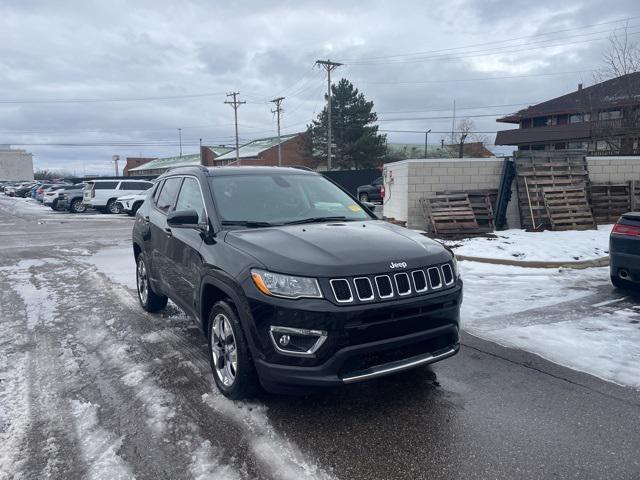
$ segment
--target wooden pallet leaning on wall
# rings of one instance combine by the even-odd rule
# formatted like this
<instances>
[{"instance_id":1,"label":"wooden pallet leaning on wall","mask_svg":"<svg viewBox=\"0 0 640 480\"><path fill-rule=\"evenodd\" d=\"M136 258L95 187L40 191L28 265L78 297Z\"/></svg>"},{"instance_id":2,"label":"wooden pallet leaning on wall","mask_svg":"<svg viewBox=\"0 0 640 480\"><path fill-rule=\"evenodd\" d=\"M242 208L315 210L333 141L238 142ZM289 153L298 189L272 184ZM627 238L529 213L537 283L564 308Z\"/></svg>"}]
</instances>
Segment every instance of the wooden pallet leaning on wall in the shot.
<instances>
[{"instance_id":1,"label":"wooden pallet leaning on wall","mask_svg":"<svg viewBox=\"0 0 640 480\"><path fill-rule=\"evenodd\" d=\"M494 211L497 200L498 189L487 189L485 190L451 191L436 192L436 196L463 194L467 194L472 208L474 212L478 226L481 231L478 233L486 233L495 231L495 220Z\"/></svg>"},{"instance_id":2,"label":"wooden pallet leaning on wall","mask_svg":"<svg viewBox=\"0 0 640 480\"><path fill-rule=\"evenodd\" d=\"M544 189L551 188L565 188L578 187L587 188L589 181L586 157L578 155L561 155L550 152L535 154L529 151L526 155L520 154L516 156L514 161L517 174L517 181L518 201L522 227L529 230L538 230L552 227L544 202Z\"/></svg>"},{"instance_id":3,"label":"wooden pallet leaning on wall","mask_svg":"<svg viewBox=\"0 0 640 480\"><path fill-rule=\"evenodd\" d=\"M632 180L630 183L630 211L640 211L640 181L636 180Z\"/></svg>"},{"instance_id":4,"label":"wooden pallet leaning on wall","mask_svg":"<svg viewBox=\"0 0 640 480\"><path fill-rule=\"evenodd\" d=\"M437 195L434 197L420 199L420 201L429 229L430 234L440 237L463 236L481 233L468 195L464 194L453 194Z\"/></svg>"},{"instance_id":5,"label":"wooden pallet leaning on wall","mask_svg":"<svg viewBox=\"0 0 640 480\"><path fill-rule=\"evenodd\" d=\"M601 224L615 223L622 214L632 210L631 208L633 187L632 182L617 184L590 184L590 195L593 214L596 223Z\"/></svg>"},{"instance_id":6,"label":"wooden pallet leaning on wall","mask_svg":"<svg viewBox=\"0 0 640 480\"><path fill-rule=\"evenodd\" d=\"M550 221L552 230L582 230L595 229L596 226L585 188L567 187L569 188L548 188L543 190L544 202L548 217Z\"/></svg>"}]
</instances>

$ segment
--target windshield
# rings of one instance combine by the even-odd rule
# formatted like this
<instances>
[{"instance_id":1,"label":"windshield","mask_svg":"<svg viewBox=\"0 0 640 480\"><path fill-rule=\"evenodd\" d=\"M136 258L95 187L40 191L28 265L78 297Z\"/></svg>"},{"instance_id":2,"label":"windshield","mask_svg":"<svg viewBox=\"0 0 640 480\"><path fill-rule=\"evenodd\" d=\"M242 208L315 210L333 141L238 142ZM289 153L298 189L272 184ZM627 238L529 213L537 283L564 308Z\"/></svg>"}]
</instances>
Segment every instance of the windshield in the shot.
<instances>
[{"instance_id":1,"label":"windshield","mask_svg":"<svg viewBox=\"0 0 640 480\"><path fill-rule=\"evenodd\" d=\"M373 218L359 206L356 202L340 189L322 176L316 175L282 174L267 175L263 174L249 175L233 175L215 176L210 179L213 195L220 218L223 223L252 223L259 226L320 221L324 219L348 221L367 220Z\"/></svg>"}]
</instances>

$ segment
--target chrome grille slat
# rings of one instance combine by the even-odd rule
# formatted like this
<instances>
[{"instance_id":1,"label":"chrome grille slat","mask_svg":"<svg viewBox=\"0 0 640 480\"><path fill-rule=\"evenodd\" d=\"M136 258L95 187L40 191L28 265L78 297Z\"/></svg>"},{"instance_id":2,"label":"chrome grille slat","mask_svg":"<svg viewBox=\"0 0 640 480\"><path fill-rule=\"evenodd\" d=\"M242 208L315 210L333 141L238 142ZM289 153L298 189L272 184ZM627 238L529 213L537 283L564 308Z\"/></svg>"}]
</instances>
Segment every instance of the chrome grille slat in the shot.
<instances>
[{"instance_id":1,"label":"chrome grille slat","mask_svg":"<svg viewBox=\"0 0 640 480\"><path fill-rule=\"evenodd\" d=\"M376 289L377 287L379 298L384 299L390 298L394 297L393 284L389 275L380 275L375 277ZM378 280L382 278L386 278L389 283L388 282L389 288L391 293L387 295L383 295L381 292L380 287L380 280Z\"/></svg>"},{"instance_id":2,"label":"chrome grille slat","mask_svg":"<svg viewBox=\"0 0 640 480\"><path fill-rule=\"evenodd\" d=\"M441 266L442 274L442 278L444 282L445 285L448 286L452 285L455 281L455 280L452 268L450 264L444 264ZM450 279L448 282L447 279L448 275Z\"/></svg>"},{"instance_id":3,"label":"chrome grille slat","mask_svg":"<svg viewBox=\"0 0 640 480\"><path fill-rule=\"evenodd\" d=\"M338 303L349 303L353 301L353 294L350 283L345 279L331 279L330 282L334 297ZM335 284L339 283L344 282L348 288L349 294L349 298L342 298L337 294Z\"/></svg>"},{"instance_id":4,"label":"chrome grille slat","mask_svg":"<svg viewBox=\"0 0 640 480\"><path fill-rule=\"evenodd\" d=\"M357 296L360 301L369 301L375 298L373 287L369 278L367 277L355 277L354 280L354 284ZM369 296L362 296L362 287L359 286L359 282L360 283L367 281L370 294Z\"/></svg>"},{"instance_id":5,"label":"chrome grille slat","mask_svg":"<svg viewBox=\"0 0 640 480\"><path fill-rule=\"evenodd\" d=\"M423 270L416 270L412 272L412 277L414 285L414 289L416 293L422 293L428 291L428 282L425 274ZM416 280L416 276L422 278L422 283L423 281L424 287L422 288L418 288L418 283Z\"/></svg>"},{"instance_id":6,"label":"chrome grille slat","mask_svg":"<svg viewBox=\"0 0 640 480\"><path fill-rule=\"evenodd\" d=\"M442 277L440 270L438 267L431 267L427 269L427 274L429 281L429 282L431 289L438 289L442 287L443 286ZM437 282L436 284L432 276L437 276ZM433 271L435 275L431 275Z\"/></svg>"},{"instance_id":7,"label":"chrome grille slat","mask_svg":"<svg viewBox=\"0 0 640 480\"><path fill-rule=\"evenodd\" d=\"M402 272L394 275L395 284L396 286L396 290L399 296L406 296L411 294L412 293L411 284L408 274L406 272ZM401 291L401 288L398 281L399 277L400 278L406 279L406 283L408 288L404 291Z\"/></svg>"}]
</instances>

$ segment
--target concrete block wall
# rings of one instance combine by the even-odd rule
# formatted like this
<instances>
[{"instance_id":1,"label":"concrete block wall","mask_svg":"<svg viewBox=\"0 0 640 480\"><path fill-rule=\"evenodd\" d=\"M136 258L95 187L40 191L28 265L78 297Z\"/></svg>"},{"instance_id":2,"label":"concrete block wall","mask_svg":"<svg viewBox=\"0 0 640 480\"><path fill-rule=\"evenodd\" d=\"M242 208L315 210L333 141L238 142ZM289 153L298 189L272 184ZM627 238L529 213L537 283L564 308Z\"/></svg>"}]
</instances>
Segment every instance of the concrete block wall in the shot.
<instances>
[{"instance_id":1,"label":"concrete block wall","mask_svg":"<svg viewBox=\"0 0 640 480\"><path fill-rule=\"evenodd\" d=\"M623 183L632 180L640 181L640 157L636 156L615 157L586 157L590 181L598 183Z\"/></svg>"},{"instance_id":2,"label":"concrete block wall","mask_svg":"<svg viewBox=\"0 0 640 480\"><path fill-rule=\"evenodd\" d=\"M390 164L385 167L385 181L386 197L383 212L385 216L406 221L408 227L413 228L426 229L426 223L419 203L419 199L434 196L436 192L456 190L472 190L495 189L499 188L504 158L466 158L464 159L423 159L407 160ZM513 189L514 194L508 208L507 218L510 228L519 228L520 224L515 193Z\"/></svg>"}]
</instances>

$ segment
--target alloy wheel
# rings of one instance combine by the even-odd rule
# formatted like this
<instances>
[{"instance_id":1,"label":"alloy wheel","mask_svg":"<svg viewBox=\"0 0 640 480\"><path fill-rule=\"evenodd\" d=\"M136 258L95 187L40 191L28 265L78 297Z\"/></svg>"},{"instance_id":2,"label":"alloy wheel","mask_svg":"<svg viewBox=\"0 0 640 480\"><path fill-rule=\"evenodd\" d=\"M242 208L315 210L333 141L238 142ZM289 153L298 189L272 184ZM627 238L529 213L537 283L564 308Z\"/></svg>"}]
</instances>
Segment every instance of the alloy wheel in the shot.
<instances>
[{"instance_id":1,"label":"alloy wheel","mask_svg":"<svg viewBox=\"0 0 640 480\"><path fill-rule=\"evenodd\" d=\"M222 313L218 313L214 318L212 328L212 335L211 344L213 361L217 377L225 387L231 387L235 381L237 370L237 348L236 341L231 324L227 316Z\"/></svg>"},{"instance_id":2,"label":"alloy wheel","mask_svg":"<svg viewBox=\"0 0 640 480\"><path fill-rule=\"evenodd\" d=\"M142 258L138 261L137 274L137 288L139 297L143 305L147 303L149 289L148 278L145 265L143 260Z\"/></svg>"}]
</instances>

